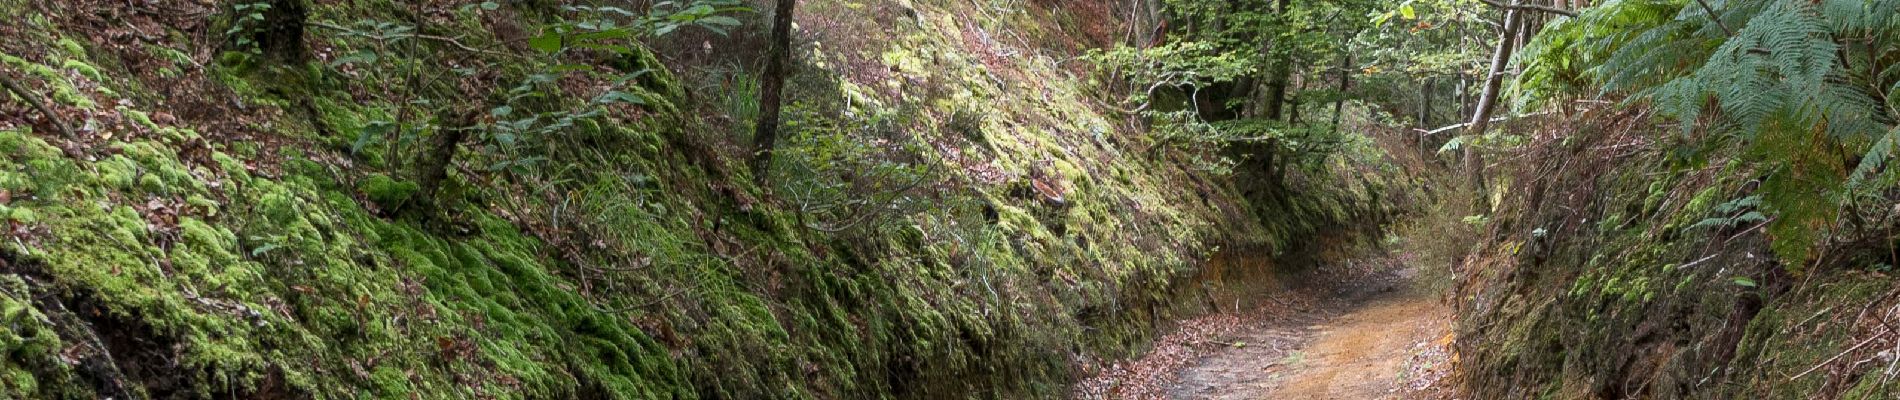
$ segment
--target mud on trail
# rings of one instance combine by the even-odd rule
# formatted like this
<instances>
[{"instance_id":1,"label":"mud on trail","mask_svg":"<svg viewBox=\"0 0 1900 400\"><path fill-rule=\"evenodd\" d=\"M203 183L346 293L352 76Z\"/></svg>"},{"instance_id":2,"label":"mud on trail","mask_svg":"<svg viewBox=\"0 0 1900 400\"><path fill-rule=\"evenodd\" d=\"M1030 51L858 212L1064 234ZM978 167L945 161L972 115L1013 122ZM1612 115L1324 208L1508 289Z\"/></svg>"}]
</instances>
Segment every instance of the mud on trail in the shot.
<instances>
[{"instance_id":1,"label":"mud on trail","mask_svg":"<svg viewBox=\"0 0 1900 400\"><path fill-rule=\"evenodd\" d=\"M1257 305L1227 309L1223 312L1179 322L1178 329L1157 340L1155 348L1139 359L1117 364L1079 384L1074 397L1093 399L1163 399L1230 400L1278 399L1305 400L1432 399L1450 398L1437 384L1448 368L1449 313L1433 295L1413 284L1417 271L1396 259L1375 259L1319 268L1318 272L1287 278L1278 291L1263 294Z\"/></svg>"}]
</instances>

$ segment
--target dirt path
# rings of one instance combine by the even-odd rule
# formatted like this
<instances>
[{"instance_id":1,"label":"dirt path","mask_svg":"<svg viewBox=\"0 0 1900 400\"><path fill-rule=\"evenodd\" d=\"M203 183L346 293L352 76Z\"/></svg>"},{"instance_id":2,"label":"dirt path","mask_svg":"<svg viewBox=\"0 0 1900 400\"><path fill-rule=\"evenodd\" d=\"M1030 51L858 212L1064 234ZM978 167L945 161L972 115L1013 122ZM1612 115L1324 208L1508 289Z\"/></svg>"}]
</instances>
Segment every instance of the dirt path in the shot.
<instances>
[{"instance_id":1,"label":"dirt path","mask_svg":"<svg viewBox=\"0 0 1900 400\"><path fill-rule=\"evenodd\" d=\"M1330 266L1318 275L1296 275L1280 281L1284 284L1248 293L1259 301L1222 312L1179 321L1177 329L1157 339L1154 347L1140 358L1108 364L1075 386L1071 397L1085 400L1108 399L1246 400L1267 399L1317 400L1426 399L1448 398L1436 383L1444 376L1449 342L1449 312L1423 289L1414 289L1414 269L1400 267L1408 263L1393 258L1371 258Z\"/></svg>"},{"instance_id":2,"label":"dirt path","mask_svg":"<svg viewBox=\"0 0 1900 400\"><path fill-rule=\"evenodd\" d=\"M1432 398L1437 396L1421 391L1440 378L1447 335L1446 312L1438 302L1409 288L1362 296L1345 295L1340 309L1286 317L1228 334L1214 342L1227 344L1179 371L1166 392L1173 399L1239 400L1266 399L1310 400L1354 400Z\"/></svg>"},{"instance_id":3,"label":"dirt path","mask_svg":"<svg viewBox=\"0 0 1900 400\"><path fill-rule=\"evenodd\" d=\"M1405 379L1420 343L1427 343L1444 336L1442 320L1444 313L1437 302L1415 296L1389 296L1374 301L1340 318L1335 323L1314 327L1318 330L1317 338L1297 355L1301 359L1288 367L1294 371L1285 381L1285 385L1269 392L1265 398L1279 399L1346 400L1397 398L1407 387Z\"/></svg>"}]
</instances>

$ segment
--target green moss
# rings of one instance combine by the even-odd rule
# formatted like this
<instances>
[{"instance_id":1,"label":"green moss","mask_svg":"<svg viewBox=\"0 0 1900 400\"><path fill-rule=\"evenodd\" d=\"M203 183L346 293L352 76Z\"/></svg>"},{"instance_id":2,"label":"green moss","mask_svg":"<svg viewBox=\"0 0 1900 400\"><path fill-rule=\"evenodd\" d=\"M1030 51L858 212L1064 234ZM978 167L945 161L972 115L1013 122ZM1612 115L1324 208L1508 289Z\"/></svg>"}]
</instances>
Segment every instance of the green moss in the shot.
<instances>
[{"instance_id":1,"label":"green moss","mask_svg":"<svg viewBox=\"0 0 1900 400\"><path fill-rule=\"evenodd\" d=\"M100 73L98 69L84 62L74 59L68 59L63 61L61 67L65 69L71 70L79 74L95 81L104 82L104 76Z\"/></svg>"},{"instance_id":2,"label":"green moss","mask_svg":"<svg viewBox=\"0 0 1900 400\"><path fill-rule=\"evenodd\" d=\"M570 172L544 169L470 180L445 205L446 222L381 219L358 200L389 210L413 201L417 186L386 175L415 156L413 137L357 142L371 121L396 119L393 104L359 104L354 76L325 65L269 66L242 54L207 73L237 101L260 112L240 120L270 140L225 143L207 126L160 126L135 105L114 106L126 121L155 135L125 135L95 159L73 160L25 132L0 132L0 185L16 196L6 215L22 215L48 234L18 251L71 293L82 293L139 340L170 345L163 358L193 395L252 390L272 381L317 397L438 398L878 398L905 391L915 397L1052 397L1065 395L1074 352L1127 356L1151 336L1153 316L1140 311L1170 301L1167 288L1194 271L1212 241L1290 247L1320 230L1366 214L1372 186L1332 175L1348 164L1331 164L1293 199L1261 199L1262 221L1219 211L1243 201L1229 188L1187 188L1185 171L1168 161L1123 154L1103 138L1121 134L1051 61L1025 58L1020 75L994 74L962 48L959 22L945 17L898 28L887 55L904 76L863 86L840 77L814 116L913 114L909 147L931 148L947 124L974 124L987 146L969 153L1019 184L1034 170L1070 189L1065 207L1014 196L976 176L945 176L961 186L942 202L955 211L897 214L868 233L823 234L777 202L750 202L766 190L724 176L723 159L693 159L682 134L708 128L686 112L684 86L651 54L638 52L624 62L630 70L652 69L636 88L652 102L638 121L581 121L548 145L550 162L574 166ZM407 10L396 1L313 2L313 20L402 20ZM85 64L82 48L60 65L101 83L137 81L111 63ZM484 26L498 16L457 10L454 29L469 43L501 42ZM441 66L449 51L432 52L428 42L386 61ZM54 91L72 86L58 70L8 58ZM149 46L145 50L181 70L198 67L178 50ZM505 81L540 67L512 59L493 63ZM590 243L542 244L515 221L553 237L587 237ZM5 365L0 383L47 388ZM335 49L365 49L363 37L325 37ZM531 7L521 6L522 30L542 29ZM493 154L469 150L461 161L484 166ZM547 183L521 197L522 182ZM201 137L215 146L182 150ZM1014 95L1034 86L1041 96Z\"/></svg>"},{"instance_id":3,"label":"green moss","mask_svg":"<svg viewBox=\"0 0 1900 400\"><path fill-rule=\"evenodd\" d=\"M51 100L63 104L85 109L92 109L96 107L95 102L88 96L80 92L64 75L54 68L31 62L8 54L0 54L0 62L21 70L32 76L37 77L51 87Z\"/></svg>"},{"instance_id":4,"label":"green moss","mask_svg":"<svg viewBox=\"0 0 1900 400\"><path fill-rule=\"evenodd\" d=\"M65 56L69 58L84 59L87 53L84 46L77 41L66 37L62 37L57 40L57 47L66 52Z\"/></svg>"},{"instance_id":5,"label":"green moss","mask_svg":"<svg viewBox=\"0 0 1900 400\"><path fill-rule=\"evenodd\" d=\"M359 183L358 188L369 199L385 209L397 209L406 204L421 189L415 182L399 181L382 174L374 174Z\"/></svg>"}]
</instances>

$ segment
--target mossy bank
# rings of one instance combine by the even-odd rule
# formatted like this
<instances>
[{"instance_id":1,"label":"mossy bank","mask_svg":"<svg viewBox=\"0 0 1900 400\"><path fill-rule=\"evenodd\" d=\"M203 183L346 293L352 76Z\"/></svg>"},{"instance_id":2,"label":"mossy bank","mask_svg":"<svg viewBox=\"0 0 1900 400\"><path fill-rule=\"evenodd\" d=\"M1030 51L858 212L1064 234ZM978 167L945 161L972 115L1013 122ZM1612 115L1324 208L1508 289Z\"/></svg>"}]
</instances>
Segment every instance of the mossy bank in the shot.
<instances>
[{"instance_id":1,"label":"mossy bank","mask_svg":"<svg viewBox=\"0 0 1900 400\"><path fill-rule=\"evenodd\" d=\"M510 84L552 67L524 40L576 13L549 1L411 3L380 0L290 2L306 20L301 57L284 57L269 40L232 41L250 17L238 3L0 0L0 61L55 114L38 115L21 96L8 97L0 125L0 215L7 219L0 298L0 398L1015 398L1064 396L1078 366L1138 352L1163 320L1195 309L1175 306L1204 260L1221 248L1295 249L1318 232L1375 226L1392 169L1369 143L1244 197L1232 177L1198 170L1179 153L1155 149L1134 125L1106 111L1087 74L1064 62L1075 53L1113 40L1076 20L1113 21L1112 2L808 1L802 7L788 138L774 176L752 177L744 167L749 57L760 16L741 15L747 27L724 37L702 32L674 35L624 57L594 59L577 69L641 71L621 93L639 103L576 119L526 146L509 137L484 137L461 147L447 185L431 189L409 170L432 132L389 130L385 120L438 119L373 68L422 70L487 61L462 79L408 83L411 93L509 93ZM888 154L908 161L890 173L914 184L896 189L863 184L851 154ZM541 112L583 100L597 79L582 77L545 83L561 93L535 103ZM869 212L820 212L831 198L811 193L865 194L876 201ZM407 42L367 33L379 22L420 27Z\"/></svg>"},{"instance_id":2,"label":"mossy bank","mask_svg":"<svg viewBox=\"0 0 1900 400\"><path fill-rule=\"evenodd\" d=\"M1503 195L1491 199L1492 212L1471 220L1488 232L1461 265L1454 301L1459 313L1458 344L1463 384L1480 398L1599 399L1640 398L1812 398L1885 399L1896 393L1882 320L1895 311L1895 282L1886 263L1894 239L1887 235L1871 241L1824 241L1814 259L1790 261L1771 249L1774 240L1801 240L1768 235L1766 214L1791 212L1764 208L1759 187L1769 172L1742 157L1745 146L1731 141L1709 144L1690 157L1645 120L1639 108L1582 114L1577 121L1544 125L1519 162L1520 172L1501 178ZM1868 215L1892 215L1893 209L1884 206Z\"/></svg>"}]
</instances>

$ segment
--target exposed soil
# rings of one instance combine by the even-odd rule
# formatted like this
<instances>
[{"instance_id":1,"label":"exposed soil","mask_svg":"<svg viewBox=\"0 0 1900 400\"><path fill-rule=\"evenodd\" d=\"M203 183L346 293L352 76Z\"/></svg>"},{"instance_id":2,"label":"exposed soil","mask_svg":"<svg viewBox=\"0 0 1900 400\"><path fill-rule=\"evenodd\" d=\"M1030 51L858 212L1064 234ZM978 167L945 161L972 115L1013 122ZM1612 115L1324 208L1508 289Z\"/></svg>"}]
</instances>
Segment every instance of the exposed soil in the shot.
<instances>
[{"instance_id":1,"label":"exposed soil","mask_svg":"<svg viewBox=\"0 0 1900 400\"><path fill-rule=\"evenodd\" d=\"M1434 296L1412 284L1414 268L1400 268L1396 260L1373 260L1343 267L1358 271L1302 277L1296 287L1249 310L1239 310L1182 321L1178 330L1161 338L1152 352L1113 371L1112 387L1076 395L1081 398L1231 400L1273 399L1352 400L1381 399L1449 399L1438 383L1448 369L1449 313ZM1098 377L1087 382L1100 385L1104 378Z\"/></svg>"},{"instance_id":2,"label":"exposed soil","mask_svg":"<svg viewBox=\"0 0 1900 400\"><path fill-rule=\"evenodd\" d=\"M1407 375L1416 375L1419 370L1413 365L1415 352L1450 343L1433 339L1446 338L1445 310L1435 301L1407 291L1372 300L1359 308L1332 321L1311 327L1317 338L1293 355L1285 368L1290 372L1281 386L1264 391L1267 395L1247 398L1302 399L1355 399L1410 398ZM1209 360L1199 368L1224 367L1248 360L1223 355ZM1236 397L1214 396L1220 399Z\"/></svg>"},{"instance_id":3,"label":"exposed soil","mask_svg":"<svg viewBox=\"0 0 1900 400\"><path fill-rule=\"evenodd\" d=\"M1195 364L1179 372L1168 393L1172 398L1217 400L1262 399L1360 400L1434 397L1428 391L1439 376L1448 332L1447 311L1434 299L1409 285L1410 268L1371 278L1357 285L1348 283L1334 289L1332 298L1323 301L1333 308L1272 320L1221 339L1232 345L1204 357Z\"/></svg>"}]
</instances>

